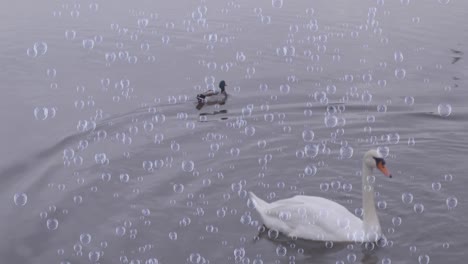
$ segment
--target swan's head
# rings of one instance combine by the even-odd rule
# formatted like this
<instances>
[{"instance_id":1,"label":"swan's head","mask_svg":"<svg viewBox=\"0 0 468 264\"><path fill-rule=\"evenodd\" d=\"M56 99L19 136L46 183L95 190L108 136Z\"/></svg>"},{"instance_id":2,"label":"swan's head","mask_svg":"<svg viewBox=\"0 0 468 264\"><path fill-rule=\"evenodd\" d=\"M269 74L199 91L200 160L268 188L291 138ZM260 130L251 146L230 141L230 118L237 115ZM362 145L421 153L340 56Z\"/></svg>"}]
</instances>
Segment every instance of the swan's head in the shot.
<instances>
[{"instance_id":1,"label":"swan's head","mask_svg":"<svg viewBox=\"0 0 468 264\"><path fill-rule=\"evenodd\" d=\"M365 164L366 165L370 168L372 169L376 168L380 170L384 175L389 177L392 178L391 174L388 170L385 165L386 164L384 159L380 152L376 150L372 149L365 153L363 160Z\"/></svg>"}]
</instances>

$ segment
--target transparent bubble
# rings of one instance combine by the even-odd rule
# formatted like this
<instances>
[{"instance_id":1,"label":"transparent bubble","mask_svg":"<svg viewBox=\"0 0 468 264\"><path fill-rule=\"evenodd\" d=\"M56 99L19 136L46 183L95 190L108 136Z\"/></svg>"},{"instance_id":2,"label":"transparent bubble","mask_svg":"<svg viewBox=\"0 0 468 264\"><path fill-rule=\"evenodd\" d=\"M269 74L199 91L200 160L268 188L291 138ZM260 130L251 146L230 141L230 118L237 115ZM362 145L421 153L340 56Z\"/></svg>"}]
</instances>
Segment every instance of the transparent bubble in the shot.
<instances>
[{"instance_id":1,"label":"transparent bubble","mask_svg":"<svg viewBox=\"0 0 468 264\"><path fill-rule=\"evenodd\" d=\"M377 107L377 111L382 113L383 112L387 112L387 106L385 105L378 105Z\"/></svg>"},{"instance_id":2,"label":"transparent bubble","mask_svg":"<svg viewBox=\"0 0 468 264\"><path fill-rule=\"evenodd\" d=\"M84 233L80 235L80 242L83 244L89 244L91 242L92 238L92 236L88 233Z\"/></svg>"},{"instance_id":3,"label":"transparent bubble","mask_svg":"<svg viewBox=\"0 0 468 264\"><path fill-rule=\"evenodd\" d=\"M410 105L410 106L414 104L414 97L408 96L406 96L404 100L405 102L405 104Z\"/></svg>"},{"instance_id":4,"label":"transparent bubble","mask_svg":"<svg viewBox=\"0 0 468 264\"><path fill-rule=\"evenodd\" d=\"M417 204L414 204L413 208L416 213L420 214L424 212L424 205L420 203L415 203Z\"/></svg>"},{"instance_id":5,"label":"transparent bubble","mask_svg":"<svg viewBox=\"0 0 468 264\"><path fill-rule=\"evenodd\" d=\"M186 160L182 161L182 170L186 172L192 172L194 169L194 162L190 160Z\"/></svg>"},{"instance_id":6,"label":"transparent bubble","mask_svg":"<svg viewBox=\"0 0 468 264\"><path fill-rule=\"evenodd\" d=\"M45 107L36 107L33 112L36 120L40 120L41 121L46 120L49 116L49 109Z\"/></svg>"},{"instance_id":7,"label":"transparent bubble","mask_svg":"<svg viewBox=\"0 0 468 264\"><path fill-rule=\"evenodd\" d=\"M438 107L438 114L442 117L448 117L452 112L452 108L450 104L439 104Z\"/></svg>"},{"instance_id":8,"label":"transparent bubble","mask_svg":"<svg viewBox=\"0 0 468 264\"><path fill-rule=\"evenodd\" d=\"M400 217L393 217L392 220L392 224L395 226L400 226L402 222L402 218Z\"/></svg>"},{"instance_id":9,"label":"transparent bubble","mask_svg":"<svg viewBox=\"0 0 468 264\"><path fill-rule=\"evenodd\" d=\"M95 42L93 39L84 39L82 42L83 49L84 48L90 50L94 48Z\"/></svg>"},{"instance_id":10,"label":"transparent bubble","mask_svg":"<svg viewBox=\"0 0 468 264\"><path fill-rule=\"evenodd\" d=\"M170 232L169 235L170 240L177 240L178 237L177 232Z\"/></svg>"},{"instance_id":11,"label":"transparent bubble","mask_svg":"<svg viewBox=\"0 0 468 264\"><path fill-rule=\"evenodd\" d=\"M369 93L369 91L365 91L361 96L362 101L366 104L369 104L372 100L372 94Z\"/></svg>"},{"instance_id":12,"label":"transparent bubble","mask_svg":"<svg viewBox=\"0 0 468 264\"><path fill-rule=\"evenodd\" d=\"M126 233L126 228L124 226L120 226L116 228L115 231L116 235L121 237L125 235Z\"/></svg>"},{"instance_id":13,"label":"transparent bubble","mask_svg":"<svg viewBox=\"0 0 468 264\"><path fill-rule=\"evenodd\" d=\"M47 228L50 230L56 230L58 227L59 223L57 219L53 218L49 219L47 219L46 224Z\"/></svg>"},{"instance_id":14,"label":"transparent bubble","mask_svg":"<svg viewBox=\"0 0 468 264\"><path fill-rule=\"evenodd\" d=\"M326 127L331 128L336 127L336 126L338 122L338 118L334 115L326 115L324 119L324 124L325 122Z\"/></svg>"},{"instance_id":15,"label":"transparent bubble","mask_svg":"<svg viewBox=\"0 0 468 264\"><path fill-rule=\"evenodd\" d=\"M325 192L329 190L330 185L327 183L321 183L320 186L320 190Z\"/></svg>"},{"instance_id":16,"label":"transparent bubble","mask_svg":"<svg viewBox=\"0 0 468 264\"><path fill-rule=\"evenodd\" d=\"M272 6L275 8L282 8L283 4L283 0L272 0Z\"/></svg>"},{"instance_id":17,"label":"transparent bubble","mask_svg":"<svg viewBox=\"0 0 468 264\"><path fill-rule=\"evenodd\" d=\"M340 149L340 157L348 159L352 157L353 155L354 150L353 149L351 146L347 145L348 146L342 146Z\"/></svg>"},{"instance_id":18,"label":"transparent bubble","mask_svg":"<svg viewBox=\"0 0 468 264\"><path fill-rule=\"evenodd\" d=\"M315 158L318 154L319 150L319 145L317 144L310 144L306 145L304 150L306 155L309 157Z\"/></svg>"},{"instance_id":19,"label":"transparent bubble","mask_svg":"<svg viewBox=\"0 0 468 264\"><path fill-rule=\"evenodd\" d=\"M395 62L400 63L398 62L403 62L404 58L403 53L400 51L395 51L394 54L394 58Z\"/></svg>"},{"instance_id":20,"label":"transparent bubble","mask_svg":"<svg viewBox=\"0 0 468 264\"><path fill-rule=\"evenodd\" d=\"M314 165L308 165L304 170L305 175L309 176L313 176L316 175L317 171L317 167Z\"/></svg>"},{"instance_id":21,"label":"transparent bubble","mask_svg":"<svg viewBox=\"0 0 468 264\"><path fill-rule=\"evenodd\" d=\"M406 70L402 68L397 68L394 73L396 78L402 80L400 79L404 79L406 76Z\"/></svg>"},{"instance_id":22,"label":"transparent bubble","mask_svg":"<svg viewBox=\"0 0 468 264\"><path fill-rule=\"evenodd\" d=\"M457 206L458 202L457 198L455 196L451 196L446 199L446 204L449 210L451 210L455 208Z\"/></svg>"},{"instance_id":23,"label":"transparent bubble","mask_svg":"<svg viewBox=\"0 0 468 264\"><path fill-rule=\"evenodd\" d=\"M89 260L93 263L94 263L98 262L101 256L101 252L97 251L90 251L88 255Z\"/></svg>"},{"instance_id":24,"label":"transparent bubble","mask_svg":"<svg viewBox=\"0 0 468 264\"><path fill-rule=\"evenodd\" d=\"M280 92L283 94L288 94L290 91L290 86L287 84L282 84L284 85L280 85Z\"/></svg>"},{"instance_id":25,"label":"transparent bubble","mask_svg":"<svg viewBox=\"0 0 468 264\"><path fill-rule=\"evenodd\" d=\"M184 185L182 184L174 184L173 187L174 192L177 193L182 193L184 190Z\"/></svg>"},{"instance_id":26,"label":"transparent bubble","mask_svg":"<svg viewBox=\"0 0 468 264\"><path fill-rule=\"evenodd\" d=\"M278 245L276 249L276 254L279 256L285 256L287 253L287 248L281 245Z\"/></svg>"},{"instance_id":27,"label":"transparent bubble","mask_svg":"<svg viewBox=\"0 0 468 264\"><path fill-rule=\"evenodd\" d=\"M13 198L15 205L20 206L25 206L27 202L28 198L28 196L24 193L18 193L14 194Z\"/></svg>"},{"instance_id":28,"label":"transparent bubble","mask_svg":"<svg viewBox=\"0 0 468 264\"><path fill-rule=\"evenodd\" d=\"M453 176L450 174L445 174L444 176L444 180L447 182L451 182L453 180Z\"/></svg>"},{"instance_id":29,"label":"transparent bubble","mask_svg":"<svg viewBox=\"0 0 468 264\"><path fill-rule=\"evenodd\" d=\"M304 130L302 133L302 137L305 142L312 142L313 140L315 135L313 131L311 130Z\"/></svg>"},{"instance_id":30,"label":"transparent bubble","mask_svg":"<svg viewBox=\"0 0 468 264\"><path fill-rule=\"evenodd\" d=\"M33 49L37 54L38 55L45 55L47 53L48 47L47 43L45 42L36 42L33 47Z\"/></svg>"},{"instance_id":31,"label":"transparent bubble","mask_svg":"<svg viewBox=\"0 0 468 264\"><path fill-rule=\"evenodd\" d=\"M419 264L429 264L430 260L430 257L427 255L420 255L418 258L418 260Z\"/></svg>"},{"instance_id":32,"label":"transparent bubble","mask_svg":"<svg viewBox=\"0 0 468 264\"><path fill-rule=\"evenodd\" d=\"M401 197L402 197L402 199L403 203L408 204L412 203L413 201L413 195L410 193L403 193Z\"/></svg>"},{"instance_id":33,"label":"transparent bubble","mask_svg":"<svg viewBox=\"0 0 468 264\"><path fill-rule=\"evenodd\" d=\"M255 133L255 127L251 126L247 126L244 131L246 135L251 136L253 136Z\"/></svg>"},{"instance_id":34,"label":"transparent bubble","mask_svg":"<svg viewBox=\"0 0 468 264\"><path fill-rule=\"evenodd\" d=\"M66 30L65 33L65 38L68 40L74 40L76 37L76 31L74 30Z\"/></svg>"}]
</instances>

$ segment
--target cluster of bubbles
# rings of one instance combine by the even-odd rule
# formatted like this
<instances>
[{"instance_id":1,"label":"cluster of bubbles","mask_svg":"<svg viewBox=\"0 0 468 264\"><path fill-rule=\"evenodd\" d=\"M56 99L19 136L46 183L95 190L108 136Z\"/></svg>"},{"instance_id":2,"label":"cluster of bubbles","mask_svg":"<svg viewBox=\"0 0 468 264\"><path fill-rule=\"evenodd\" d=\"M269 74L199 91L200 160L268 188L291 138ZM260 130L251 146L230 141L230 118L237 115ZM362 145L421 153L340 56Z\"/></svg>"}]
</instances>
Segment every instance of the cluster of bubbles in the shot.
<instances>
[{"instance_id":1,"label":"cluster of bubbles","mask_svg":"<svg viewBox=\"0 0 468 264\"><path fill-rule=\"evenodd\" d=\"M183 109L176 114L165 112L166 103L175 109L191 101L191 96L176 94L154 99L151 105L142 102L140 108L144 114L135 114L125 125L99 107L101 95L93 95L94 87L76 86L76 92L80 97L70 101L79 115L73 127L83 136L76 146L63 148L62 159L65 168L70 168L77 183L84 187L91 181L85 176L87 164L97 171L99 184L113 183L137 197L144 189L148 179L162 178L164 172L171 171L182 178L171 179L168 188L168 204L174 208L184 207L189 213L179 216L172 228L163 234L172 243L179 243L187 238L186 230L198 228L202 217L214 213L219 220L233 217L250 231L261 226L255 215L251 204L244 208L233 207L230 203L248 200L248 193L253 181L241 180L227 181L223 173L211 167L204 170L205 164L192 155L204 155L213 161L217 158L230 160L224 165L228 171L239 171L240 166L235 162L248 155L255 155L253 159L258 172L258 186L267 192L267 200L277 200L286 191L304 194L304 187L283 179L272 184L271 170L278 167L277 163L287 152L262 135L266 127L271 133L300 140L294 156L301 162L297 175L300 181L319 180L330 159L355 160L360 144L376 146L384 158L394 158L393 147L397 147L403 139L398 132L379 134L373 131L377 119L388 111L393 101L380 102L378 89L387 88L387 79L382 78L373 70L343 74L335 80L318 81L311 84L292 69L277 85L261 80L257 87L262 99L241 106L240 113L220 126L241 136L234 138L227 132L207 133L201 137L200 151L195 154L188 153L183 141L164 128L175 126L196 135L204 126L194 121L189 110ZM322 73L327 70L327 62L339 63L347 59L343 54L344 48L334 48L333 40L348 38L354 41L362 40L367 32L378 39L383 46L389 43L378 20L381 7L370 7L363 25L354 26L346 23L340 30L321 24L315 17L315 8L305 9L305 22L288 25L283 43L268 43L268 51L244 49L231 51L230 59L220 62L213 58L219 48L229 47L238 40L235 35L223 33L214 29L209 19L211 10L202 0L203 5L196 6L183 21L162 21L157 13L134 10L129 11L132 21L130 25L113 22L109 28L111 36L105 38L101 35L85 35L73 29L65 29L64 36L68 43L74 43L82 54L98 56L106 69L120 71L122 67L137 67L142 63L156 63L158 54L178 45L180 25L185 33L194 33L208 55L196 62L207 74L194 88L197 92L217 88L216 72L227 73L236 71L251 83L262 74L263 67L256 59L266 54L287 63L289 68L297 60L308 76ZM138 98L136 88L138 82L126 76L114 77L111 73L92 84L118 107L137 98L147 102L147 98ZM113 238L123 241L136 241L143 232L140 222L147 228L158 212L146 207L138 211L136 219L122 220L111 228ZM306 107L300 113L307 120L317 118L322 126L296 126L287 112L277 109L275 104L293 96L303 83L311 86L304 98ZM107 242L99 248L91 246L98 238L84 231L73 246L73 255L87 257L91 263L104 261ZM390 68L389 82L405 83L412 70L406 65L408 54L396 49L393 53L393 61L379 63L379 70ZM346 197L346 205L354 204L350 194L361 188L349 180L335 178L321 181L315 188L325 195L339 193ZM345 132L353 121L353 116L347 112L347 105L355 102L372 110L363 117L365 137L351 142ZM254 257L248 257L245 237L240 237L241 247L222 240L221 245L234 252L228 257L236 263L267 263L260 254ZM273 16L286 6L284 0L271 0L271 7L253 7L253 12L263 27L271 26ZM415 193L404 191L401 195L401 203L417 215L425 215L425 201L418 199ZM293 243L289 246L278 244L273 248L274 256L295 263L295 253L303 254L304 250ZM54 11L52 16L61 17L64 10L75 20L82 19L86 12L80 3L64 4L61 11ZM53 208L40 214L49 232L56 232L63 224ZM145 253L154 247L146 245L121 253L120 263L160 263L155 257L140 260L128 259L126 253ZM198 239L219 235L224 227L218 224L206 223L197 231ZM38 106L33 111L35 119L41 121L55 118L58 108ZM26 50L27 56L33 58L46 55L48 47L46 42L39 41ZM134 153L149 140L160 156L152 157L153 153L141 159ZM227 183L228 188L214 203L208 195L214 185ZM28 206L28 195L24 191L13 194L14 205L19 208ZM195 252L186 257L186 263L211 263L202 253ZM452 115L452 106L441 102L437 107L437 115L446 118ZM443 201L449 211L456 210L458 203L457 196L449 195ZM336 263L354 263L358 259L351 244L346 258ZM46 70L47 79L53 81L51 88L58 88L56 81L57 69L51 67ZM372 250L379 247L393 246L393 240L388 240L376 245L365 243L365 249ZM402 218L393 215L389 235L402 225ZM87 202L87 196L81 193L73 195L73 204L77 206ZM109 142L116 149L125 149L118 161L106 146ZM232 0L220 12L225 15L241 5ZM386 210L390 204L377 194L377 210ZM137 164L135 173L122 170L116 172L110 171L128 164ZM403 100L406 107L415 107L415 96L405 96ZM88 13L102 12L98 3L88 4ZM284 210L278 216L281 221L290 221L292 213ZM268 238L275 240L279 237L279 231L272 229L267 231ZM443 183L436 181L432 183L432 191L441 192ZM241 29L221 22L223 28L242 33ZM94 194L102 187L93 182L88 189ZM109 195L114 199L122 198L125 194L119 190ZM429 263L429 256L420 254L418 258L419 263ZM68 189L71 183L55 185L62 191ZM408 146L415 146L416 138L408 137ZM207 204L222 203L212 212ZM353 212L362 218L363 209L358 207ZM233 86L231 92L240 93L242 86ZM343 219L338 224L344 228L350 223ZM326 248L333 248L335 243L325 242ZM366 58L359 58L360 65L368 63ZM390 264L392 259L382 258L382 263ZM199 121L209 121L209 116L201 116ZM452 176L445 175L445 182L452 181ZM201 187L198 193L191 193L196 186ZM383 6L385 1L378 0L376 5ZM251 142L254 148L245 149ZM404 6L411 2L401 0ZM193 43L184 48L192 49ZM62 248L58 255L65 255ZM272 8L272 14L265 13ZM330 135L323 136L323 130Z\"/></svg>"},{"instance_id":2,"label":"cluster of bubbles","mask_svg":"<svg viewBox=\"0 0 468 264\"><path fill-rule=\"evenodd\" d=\"M35 42L33 45L33 47L28 48L26 52L27 54L27 56L34 58L38 57L43 56L47 53L48 49L48 45L46 42L40 41L39 42Z\"/></svg>"}]
</instances>

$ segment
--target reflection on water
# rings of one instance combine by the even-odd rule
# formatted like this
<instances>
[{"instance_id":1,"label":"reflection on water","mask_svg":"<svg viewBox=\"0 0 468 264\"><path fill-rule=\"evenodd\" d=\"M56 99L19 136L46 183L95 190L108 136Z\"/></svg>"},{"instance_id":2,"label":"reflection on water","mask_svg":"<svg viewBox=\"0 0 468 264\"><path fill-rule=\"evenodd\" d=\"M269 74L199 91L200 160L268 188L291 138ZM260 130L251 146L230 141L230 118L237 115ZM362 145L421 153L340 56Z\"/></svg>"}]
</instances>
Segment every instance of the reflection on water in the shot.
<instances>
[{"instance_id":1,"label":"reflection on water","mask_svg":"<svg viewBox=\"0 0 468 264\"><path fill-rule=\"evenodd\" d=\"M334 1L192 1L156 2L136 0L113 5L110 1L81 1L64 0L28 4L13 2L0 10L4 40L0 44L0 77L4 86L0 106L2 151L0 162L0 218L5 219L0 226L0 255L13 263L230 263L458 263L465 257L467 223L461 220L468 211L464 204L466 132L467 121L464 36L468 8L464 1ZM248 202L247 193L253 190L269 202L299 194L319 196L338 202L358 216L362 215L361 201L360 162L362 154L371 147L377 148L392 165L394 177L391 181L375 176L377 212L387 239L385 244L336 244L294 240L268 231L259 239L253 240L262 224ZM228 80L227 94L219 100L199 102L196 95L217 89L218 81Z\"/></svg>"}]
</instances>

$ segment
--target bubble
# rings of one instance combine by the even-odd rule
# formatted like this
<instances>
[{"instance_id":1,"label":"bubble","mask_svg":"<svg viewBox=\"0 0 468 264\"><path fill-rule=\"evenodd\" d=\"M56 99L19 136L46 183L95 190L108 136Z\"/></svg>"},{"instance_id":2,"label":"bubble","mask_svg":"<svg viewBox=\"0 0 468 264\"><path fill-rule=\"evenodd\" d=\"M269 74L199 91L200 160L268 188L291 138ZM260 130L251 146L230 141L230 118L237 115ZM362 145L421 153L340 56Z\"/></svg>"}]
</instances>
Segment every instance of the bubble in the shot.
<instances>
[{"instance_id":1,"label":"bubble","mask_svg":"<svg viewBox=\"0 0 468 264\"><path fill-rule=\"evenodd\" d=\"M458 202L457 198L455 196L451 196L446 199L446 204L449 210L451 210L455 208L457 206Z\"/></svg>"},{"instance_id":2,"label":"bubble","mask_svg":"<svg viewBox=\"0 0 468 264\"><path fill-rule=\"evenodd\" d=\"M18 193L14 194L13 198L15 205L20 206L25 206L27 202L28 198L28 196L24 193Z\"/></svg>"},{"instance_id":3,"label":"bubble","mask_svg":"<svg viewBox=\"0 0 468 264\"><path fill-rule=\"evenodd\" d=\"M420 255L418 258L418 260L419 264L429 264L430 260L430 257L427 255Z\"/></svg>"},{"instance_id":4,"label":"bubble","mask_svg":"<svg viewBox=\"0 0 468 264\"><path fill-rule=\"evenodd\" d=\"M255 133L255 127L251 126L247 126L244 131L246 135L251 136L253 136Z\"/></svg>"},{"instance_id":5,"label":"bubble","mask_svg":"<svg viewBox=\"0 0 468 264\"><path fill-rule=\"evenodd\" d=\"M126 228L124 226L120 226L116 228L115 231L116 235L121 237L125 235L126 233Z\"/></svg>"},{"instance_id":6,"label":"bubble","mask_svg":"<svg viewBox=\"0 0 468 264\"><path fill-rule=\"evenodd\" d=\"M444 176L444 180L447 182L451 182L453 180L453 176L450 174L445 174Z\"/></svg>"},{"instance_id":7,"label":"bubble","mask_svg":"<svg viewBox=\"0 0 468 264\"><path fill-rule=\"evenodd\" d=\"M401 197L403 202L403 203L408 204L409 204L413 202L413 195L410 193L403 193Z\"/></svg>"},{"instance_id":8,"label":"bubble","mask_svg":"<svg viewBox=\"0 0 468 264\"><path fill-rule=\"evenodd\" d=\"M276 254L279 256L285 256L287 252L287 248L281 245L278 245L276 249Z\"/></svg>"},{"instance_id":9,"label":"bubble","mask_svg":"<svg viewBox=\"0 0 468 264\"><path fill-rule=\"evenodd\" d=\"M47 53L48 47L47 43L45 42L36 42L33 47L33 49L37 54L38 55L45 55Z\"/></svg>"},{"instance_id":10,"label":"bubble","mask_svg":"<svg viewBox=\"0 0 468 264\"><path fill-rule=\"evenodd\" d=\"M43 121L47 119L49 115L49 109L45 107L36 107L33 112L36 120L38 120Z\"/></svg>"},{"instance_id":11,"label":"bubble","mask_svg":"<svg viewBox=\"0 0 468 264\"><path fill-rule=\"evenodd\" d=\"M385 105L378 105L377 107L377 111L382 113L387 112L387 106Z\"/></svg>"},{"instance_id":12,"label":"bubble","mask_svg":"<svg viewBox=\"0 0 468 264\"><path fill-rule=\"evenodd\" d=\"M326 127L331 128L336 127L336 126L338 122L338 118L334 115L326 115L324 119L324 124L325 122Z\"/></svg>"},{"instance_id":13,"label":"bubble","mask_svg":"<svg viewBox=\"0 0 468 264\"><path fill-rule=\"evenodd\" d=\"M394 73L396 78L401 80L405 78L406 76L406 70L402 68L397 68Z\"/></svg>"},{"instance_id":14,"label":"bubble","mask_svg":"<svg viewBox=\"0 0 468 264\"><path fill-rule=\"evenodd\" d=\"M352 157L353 155L353 151L354 151L352 147L348 145L349 146L342 146L340 149L340 157L348 159Z\"/></svg>"},{"instance_id":15,"label":"bubble","mask_svg":"<svg viewBox=\"0 0 468 264\"><path fill-rule=\"evenodd\" d=\"M46 224L47 228L50 230L56 230L58 227L59 223L57 219L53 218L49 219L47 219Z\"/></svg>"},{"instance_id":16,"label":"bubble","mask_svg":"<svg viewBox=\"0 0 468 264\"><path fill-rule=\"evenodd\" d=\"M178 237L177 232L170 232L169 235L170 240L177 240Z\"/></svg>"},{"instance_id":17,"label":"bubble","mask_svg":"<svg viewBox=\"0 0 468 264\"><path fill-rule=\"evenodd\" d=\"M403 62L404 58L403 53L400 51L395 51L394 54L394 58L395 62L400 63L398 62Z\"/></svg>"},{"instance_id":18,"label":"bubble","mask_svg":"<svg viewBox=\"0 0 468 264\"><path fill-rule=\"evenodd\" d=\"M290 91L290 86L287 84L282 84L284 85L280 85L280 92L283 94L288 94Z\"/></svg>"},{"instance_id":19,"label":"bubble","mask_svg":"<svg viewBox=\"0 0 468 264\"><path fill-rule=\"evenodd\" d=\"M317 171L317 167L314 165L307 165L305 169L304 170L305 175L310 176L312 176L316 175Z\"/></svg>"},{"instance_id":20,"label":"bubble","mask_svg":"<svg viewBox=\"0 0 468 264\"><path fill-rule=\"evenodd\" d=\"M311 130L304 130L302 133L302 137L305 142L312 142L313 140L315 135L313 131Z\"/></svg>"},{"instance_id":21,"label":"bubble","mask_svg":"<svg viewBox=\"0 0 468 264\"><path fill-rule=\"evenodd\" d=\"M450 104L439 104L438 107L438 114L442 117L448 117L452 112L452 108Z\"/></svg>"},{"instance_id":22,"label":"bubble","mask_svg":"<svg viewBox=\"0 0 468 264\"><path fill-rule=\"evenodd\" d=\"M404 100L405 102L405 104L410 105L410 106L414 104L414 97L408 96L406 96Z\"/></svg>"},{"instance_id":23,"label":"bubble","mask_svg":"<svg viewBox=\"0 0 468 264\"><path fill-rule=\"evenodd\" d=\"M192 172L194 168L194 162L190 160L189 161L185 160L183 161L182 162L182 170L186 172Z\"/></svg>"},{"instance_id":24,"label":"bubble","mask_svg":"<svg viewBox=\"0 0 468 264\"><path fill-rule=\"evenodd\" d=\"M272 6L275 8L282 8L283 4L283 0L272 0Z\"/></svg>"},{"instance_id":25,"label":"bubble","mask_svg":"<svg viewBox=\"0 0 468 264\"><path fill-rule=\"evenodd\" d=\"M416 203L413 208L416 213L420 214L424 212L424 205L420 203Z\"/></svg>"},{"instance_id":26,"label":"bubble","mask_svg":"<svg viewBox=\"0 0 468 264\"><path fill-rule=\"evenodd\" d=\"M319 150L319 145L317 144L309 144L305 146L304 150L305 154L309 157L315 158L318 154Z\"/></svg>"},{"instance_id":27,"label":"bubble","mask_svg":"<svg viewBox=\"0 0 468 264\"><path fill-rule=\"evenodd\" d=\"M325 192L329 190L329 186L330 187L328 183L321 183L320 186L320 190Z\"/></svg>"},{"instance_id":28,"label":"bubble","mask_svg":"<svg viewBox=\"0 0 468 264\"><path fill-rule=\"evenodd\" d=\"M93 263L94 263L98 262L101 256L101 253L98 251L90 251L88 255L89 260Z\"/></svg>"},{"instance_id":29,"label":"bubble","mask_svg":"<svg viewBox=\"0 0 468 264\"><path fill-rule=\"evenodd\" d=\"M82 42L83 49L84 48L90 50L94 48L95 42L93 39L84 39Z\"/></svg>"},{"instance_id":30,"label":"bubble","mask_svg":"<svg viewBox=\"0 0 468 264\"><path fill-rule=\"evenodd\" d=\"M91 242L92 238L92 236L88 233L84 233L80 235L80 242L83 244L89 244Z\"/></svg>"},{"instance_id":31,"label":"bubble","mask_svg":"<svg viewBox=\"0 0 468 264\"><path fill-rule=\"evenodd\" d=\"M392 224L395 226L400 226L402 222L402 218L400 217L393 217L392 220Z\"/></svg>"},{"instance_id":32,"label":"bubble","mask_svg":"<svg viewBox=\"0 0 468 264\"><path fill-rule=\"evenodd\" d=\"M173 187L174 192L177 193L182 193L184 190L184 185L182 184L174 184Z\"/></svg>"}]
</instances>

